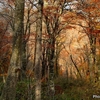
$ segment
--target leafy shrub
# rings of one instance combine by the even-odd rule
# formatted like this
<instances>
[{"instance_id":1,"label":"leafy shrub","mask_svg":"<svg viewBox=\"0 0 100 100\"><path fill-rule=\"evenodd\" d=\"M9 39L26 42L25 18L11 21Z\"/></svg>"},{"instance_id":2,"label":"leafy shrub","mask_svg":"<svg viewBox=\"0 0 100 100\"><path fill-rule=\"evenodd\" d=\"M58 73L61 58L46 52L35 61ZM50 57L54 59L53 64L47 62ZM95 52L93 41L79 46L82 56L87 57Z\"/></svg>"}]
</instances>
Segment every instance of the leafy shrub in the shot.
<instances>
[{"instance_id":1,"label":"leafy shrub","mask_svg":"<svg viewBox=\"0 0 100 100\"><path fill-rule=\"evenodd\" d=\"M22 81L20 82L18 82L16 89L16 100L27 100L27 83Z\"/></svg>"}]
</instances>

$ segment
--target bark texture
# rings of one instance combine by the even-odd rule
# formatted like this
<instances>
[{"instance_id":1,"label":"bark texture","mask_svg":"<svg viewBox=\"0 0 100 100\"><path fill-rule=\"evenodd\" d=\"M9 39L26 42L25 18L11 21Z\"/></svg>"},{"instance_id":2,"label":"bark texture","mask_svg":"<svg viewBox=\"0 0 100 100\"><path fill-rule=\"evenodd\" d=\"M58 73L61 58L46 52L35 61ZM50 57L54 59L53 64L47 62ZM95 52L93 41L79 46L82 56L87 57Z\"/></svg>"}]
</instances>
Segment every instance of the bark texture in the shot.
<instances>
[{"instance_id":1,"label":"bark texture","mask_svg":"<svg viewBox=\"0 0 100 100\"><path fill-rule=\"evenodd\" d=\"M22 35L24 30L23 26L24 14L24 2L26 1L22 0L15 0L15 18L14 16L15 20L14 18L15 24L14 29L13 40L12 55L9 68L8 71L8 73L5 85L4 86L2 93L1 98L0 100L15 100L16 94L16 84L18 79L20 68L21 70L21 52L22 44L21 46L22 42Z\"/></svg>"},{"instance_id":2,"label":"bark texture","mask_svg":"<svg viewBox=\"0 0 100 100\"><path fill-rule=\"evenodd\" d=\"M35 51L36 49L35 54L36 52L35 57L35 67L34 65L35 69L34 67L35 71L34 69L35 73L35 100L41 100L41 78L42 64L42 57L41 59L42 53L42 47L41 43L42 39L42 14L43 4L43 0L39 0L38 2L38 6L37 19L38 19L36 25L37 23L36 30L36 44Z\"/></svg>"}]
</instances>

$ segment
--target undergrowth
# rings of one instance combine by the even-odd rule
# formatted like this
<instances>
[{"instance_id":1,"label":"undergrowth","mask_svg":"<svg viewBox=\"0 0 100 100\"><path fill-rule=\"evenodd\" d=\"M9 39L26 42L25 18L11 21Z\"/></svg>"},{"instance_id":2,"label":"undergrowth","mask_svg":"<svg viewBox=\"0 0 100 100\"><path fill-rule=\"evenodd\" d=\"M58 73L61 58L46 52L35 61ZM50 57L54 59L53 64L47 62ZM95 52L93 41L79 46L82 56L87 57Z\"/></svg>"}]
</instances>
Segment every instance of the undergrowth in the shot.
<instances>
[{"instance_id":1,"label":"undergrowth","mask_svg":"<svg viewBox=\"0 0 100 100\"><path fill-rule=\"evenodd\" d=\"M97 100L97 98L93 98L93 95L97 95L100 96L100 82L99 81L93 84L91 82L87 82L84 80L79 79L77 80L74 79L68 80L65 78L59 78L55 80L55 85L59 85L58 84L63 88L63 93L61 94L59 94L55 96L55 100Z\"/></svg>"},{"instance_id":2,"label":"undergrowth","mask_svg":"<svg viewBox=\"0 0 100 100\"><path fill-rule=\"evenodd\" d=\"M42 100L97 100L97 98L93 98L93 95L97 95L100 96L100 83L99 81L95 83L94 84L90 82L86 82L85 80L75 80L73 79L67 80L67 78L63 77L65 78L59 77L61 78L57 78L54 80L55 86L61 86L59 87L63 90L62 91L60 94L58 90L57 94L55 94L52 96L51 97L48 93L48 84L46 83L42 84ZM30 82L22 81L20 82L18 82L16 89L16 100L29 100L29 98L33 98L30 100L34 100L34 82L30 84L28 83ZM3 87L3 83L1 81L0 86L0 95L1 95Z\"/></svg>"}]
</instances>

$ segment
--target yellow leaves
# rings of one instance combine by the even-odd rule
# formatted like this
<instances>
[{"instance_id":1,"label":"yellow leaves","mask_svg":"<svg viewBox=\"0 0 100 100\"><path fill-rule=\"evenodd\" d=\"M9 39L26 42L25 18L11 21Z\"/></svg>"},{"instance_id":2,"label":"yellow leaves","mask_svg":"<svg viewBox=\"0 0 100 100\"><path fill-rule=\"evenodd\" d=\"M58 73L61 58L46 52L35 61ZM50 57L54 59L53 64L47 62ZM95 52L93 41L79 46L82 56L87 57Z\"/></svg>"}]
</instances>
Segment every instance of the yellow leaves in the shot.
<instances>
[{"instance_id":1,"label":"yellow leaves","mask_svg":"<svg viewBox=\"0 0 100 100\"><path fill-rule=\"evenodd\" d=\"M61 35L57 37L56 40L57 46L60 47L66 40L66 35L64 34L59 34Z\"/></svg>"},{"instance_id":2,"label":"yellow leaves","mask_svg":"<svg viewBox=\"0 0 100 100\"><path fill-rule=\"evenodd\" d=\"M45 9L48 5L48 4L47 0L45 0L44 3L44 7Z\"/></svg>"},{"instance_id":3,"label":"yellow leaves","mask_svg":"<svg viewBox=\"0 0 100 100\"><path fill-rule=\"evenodd\" d=\"M100 25L98 25L94 28L99 29L100 29Z\"/></svg>"}]
</instances>

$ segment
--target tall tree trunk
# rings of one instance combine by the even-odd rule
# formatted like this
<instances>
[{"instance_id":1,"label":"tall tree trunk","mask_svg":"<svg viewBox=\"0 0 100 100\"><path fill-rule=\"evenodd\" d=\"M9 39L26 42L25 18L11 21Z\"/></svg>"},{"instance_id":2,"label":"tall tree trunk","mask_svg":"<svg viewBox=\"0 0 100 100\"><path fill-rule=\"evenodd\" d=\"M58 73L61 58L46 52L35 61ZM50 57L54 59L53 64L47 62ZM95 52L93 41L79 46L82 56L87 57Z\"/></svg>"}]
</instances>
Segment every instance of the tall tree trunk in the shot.
<instances>
[{"instance_id":1,"label":"tall tree trunk","mask_svg":"<svg viewBox=\"0 0 100 100\"><path fill-rule=\"evenodd\" d=\"M9 68L8 71L7 79L2 92L1 98L0 100L15 100L16 92L16 85L18 78L19 72L21 68L21 50L22 46L21 48L22 44L21 46L22 40L22 35L24 30L23 28L24 12L24 2L26 1L22 0L16 0L15 3L15 26L13 40L12 55Z\"/></svg>"},{"instance_id":2,"label":"tall tree trunk","mask_svg":"<svg viewBox=\"0 0 100 100\"><path fill-rule=\"evenodd\" d=\"M55 38L51 38L50 41L49 45L51 46L48 50L48 57L50 69L50 74L51 74L50 78L52 78L52 74L54 77L54 63L55 57L54 59L55 53Z\"/></svg>"},{"instance_id":3,"label":"tall tree trunk","mask_svg":"<svg viewBox=\"0 0 100 100\"><path fill-rule=\"evenodd\" d=\"M35 54L36 52L35 57L35 64L34 69L35 73L34 78L35 76L35 100L41 100L41 76L42 72L41 74L42 68L42 47L41 43L42 39L42 16L43 4L43 0L39 0L38 3L38 8L37 17L38 19L36 25L37 23L36 30L36 45L35 49L36 47L35 51L36 49Z\"/></svg>"},{"instance_id":4,"label":"tall tree trunk","mask_svg":"<svg viewBox=\"0 0 100 100\"><path fill-rule=\"evenodd\" d=\"M50 48L48 48L48 54L47 52L48 58L48 63L49 69L48 67L49 72L49 76L48 83L49 84L48 87L49 90L48 90L50 98L50 100L52 99L53 100L54 98L55 91L54 82L54 69L55 55L55 37L51 37L53 38L50 38L49 43Z\"/></svg>"},{"instance_id":5,"label":"tall tree trunk","mask_svg":"<svg viewBox=\"0 0 100 100\"><path fill-rule=\"evenodd\" d=\"M25 72L26 72L27 63L28 63L28 55L27 55L27 42L28 42L30 36L30 31L31 31L31 24L30 24L30 11L32 11L30 10L30 7L28 8L28 12L27 12L27 20L26 20L26 26L24 25L25 28L24 28L23 41L22 41L22 72L20 76L21 76L21 80L22 80L26 78L26 73ZM27 38L24 37L27 36ZM27 35L28 35L28 36Z\"/></svg>"},{"instance_id":6,"label":"tall tree trunk","mask_svg":"<svg viewBox=\"0 0 100 100\"><path fill-rule=\"evenodd\" d=\"M46 82L45 78L46 80L47 71L48 67L47 66L47 55L46 54L47 48L45 47L46 45L45 41L44 44L43 42L44 47L42 51L42 80L43 78Z\"/></svg>"},{"instance_id":7,"label":"tall tree trunk","mask_svg":"<svg viewBox=\"0 0 100 100\"><path fill-rule=\"evenodd\" d=\"M21 68L20 79L23 80L26 78L26 72L25 74L27 63L27 58L26 49L26 45L27 41L23 39L22 44L22 54L21 52L22 57L21 55L22 59L21 57L22 63Z\"/></svg>"},{"instance_id":8,"label":"tall tree trunk","mask_svg":"<svg viewBox=\"0 0 100 100\"><path fill-rule=\"evenodd\" d=\"M90 70L90 78L91 82L95 82L95 73L98 73L97 69L98 69L96 65L96 37L95 36L91 34L93 32L91 31L89 38L90 42L90 49L91 49L89 62Z\"/></svg>"}]
</instances>

